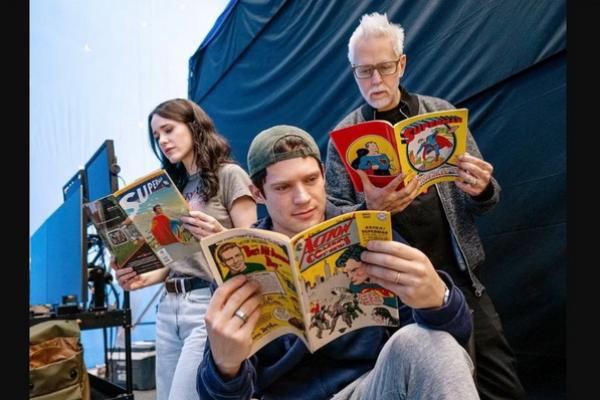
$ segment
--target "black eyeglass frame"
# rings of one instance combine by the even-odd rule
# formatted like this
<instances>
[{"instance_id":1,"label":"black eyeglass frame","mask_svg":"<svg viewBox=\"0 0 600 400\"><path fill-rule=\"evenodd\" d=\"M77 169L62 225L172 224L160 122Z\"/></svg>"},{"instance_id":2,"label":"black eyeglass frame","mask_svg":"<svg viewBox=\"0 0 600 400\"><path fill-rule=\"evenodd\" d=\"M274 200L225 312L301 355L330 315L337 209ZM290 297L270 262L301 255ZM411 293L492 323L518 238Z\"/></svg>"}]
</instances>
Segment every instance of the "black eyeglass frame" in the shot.
<instances>
[{"instance_id":1,"label":"black eyeglass frame","mask_svg":"<svg viewBox=\"0 0 600 400\"><path fill-rule=\"evenodd\" d=\"M398 68L398 64L402 57L400 57L396 60L385 61L374 65L372 64L362 64L364 65L356 64L352 64L351 67L354 74L356 78L361 79L368 79L372 77L376 69L381 76L386 76L391 75L397 72ZM362 67L370 67L370 74L363 76L358 76L357 69ZM393 71L386 73L384 73L380 70L384 68L383 64L388 64L393 62L395 67Z\"/></svg>"}]
</instances>

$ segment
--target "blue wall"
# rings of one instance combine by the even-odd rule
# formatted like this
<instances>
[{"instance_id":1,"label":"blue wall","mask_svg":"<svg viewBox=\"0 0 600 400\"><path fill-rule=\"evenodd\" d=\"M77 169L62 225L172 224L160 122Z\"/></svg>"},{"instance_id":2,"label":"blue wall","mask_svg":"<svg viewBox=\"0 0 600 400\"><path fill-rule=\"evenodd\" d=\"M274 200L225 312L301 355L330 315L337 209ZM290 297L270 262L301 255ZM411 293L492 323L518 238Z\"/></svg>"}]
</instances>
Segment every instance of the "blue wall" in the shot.
<instances>
[{"instance_id":1,"label":"blue wall","mask_svg":"<svg viewBox=\"0 0 600 400\"><path fill-rule=\"evenodd\" d=\"M494 174L502 186L501 201L494 211L477 220L488 256L480 274L503 320L505 331L517 354L520 372L528 391L560 397L565 393L566 213L566 33L565 2L561 0L533 1L512 0L412 1L247 1L231 1L231 11L190 60L189 97L201 104L233 146L236 158L244 165L249 144L256 133L270 126L282 123L300 126L315 136L324 155L328 133L342 117L362 102L347 60L347 42L361 15L368 12L386 12L391 20L402 24L406 32L405 52L409 61L402 83L409 91L441 97L470 110L470 126L484 157L495 166Z\"/></svg>"}]
</instances>

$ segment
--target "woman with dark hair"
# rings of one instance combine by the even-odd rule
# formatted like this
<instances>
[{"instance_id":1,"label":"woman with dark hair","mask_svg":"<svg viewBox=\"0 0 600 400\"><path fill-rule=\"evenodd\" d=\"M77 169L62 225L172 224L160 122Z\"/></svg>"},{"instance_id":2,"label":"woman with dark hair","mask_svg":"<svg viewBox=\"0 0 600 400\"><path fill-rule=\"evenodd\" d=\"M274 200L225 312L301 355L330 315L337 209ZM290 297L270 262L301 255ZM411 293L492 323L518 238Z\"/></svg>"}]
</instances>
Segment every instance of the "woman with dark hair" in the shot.
<instances>
[{"instance_id":1,"label":"woman with dark hair","mask_svg":"<svg viewBox=\"0 0 600 400\"><path fill-rule=\"evenodd\" d=\"M256 205L247 186L251 183L247 173L230 158L230 147L225 138L218 134L210 117L195 103L186 99L173 99L159 104L148 116L149 136L152 149L187 201L191 210L189 216L181 217L184 226L198 239L234 227L248 227L257 220ZM210 298L210 277L199 268L178 264L169 269L162 269L139 275L130 268L117 270L118 283L126 290L133 290L152 284L164 281L165 289L159 301L156 319L156 400L179 400L198 399L196 388L196 373L203 356L206 333L204 317Z\"/></svg>"}]
</instances>

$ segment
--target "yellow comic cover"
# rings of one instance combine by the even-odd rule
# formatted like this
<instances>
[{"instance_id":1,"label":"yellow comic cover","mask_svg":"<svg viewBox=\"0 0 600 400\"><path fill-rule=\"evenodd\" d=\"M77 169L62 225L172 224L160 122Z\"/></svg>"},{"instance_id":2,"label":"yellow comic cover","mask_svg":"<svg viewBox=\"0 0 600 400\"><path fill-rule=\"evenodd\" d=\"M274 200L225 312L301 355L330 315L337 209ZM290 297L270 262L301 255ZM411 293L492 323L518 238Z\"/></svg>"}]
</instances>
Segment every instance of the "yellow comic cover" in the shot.
<instances>
[{"instance_id":1,"label":"yellow comic cover","mask_svg":"<svg viewBox=\"0 0 600 400\"><path fill-rule=\"evenodd\" d=\"M424 191L430 186L438 182L459 180L457 164L458 157L466 151L466 143L468 124L468 112L466 108L427 113L415 116L401 121L394 125L400 163L402 171L411 175L404 179L405 186L413 178L419 180L419 193Z\"/></svg>"},{"instance_id":2,"label":"yellow comic cover","mask_svg":"<svg viewBox=\"0 0 600 400\"><path fill-rule=\"evenodd\" d=\"M393 125L386 120L376 120L363 122L335 130L328 134L346 170L355 190L360 193L364 191L360 173L365 175L375 187L385 187L400 173L405 174L402 184L398 186L397 191L414 179L419 180L419 193L424 191L433 184L444 181L458 180L457 158L465 152L468 126L468 109L462 108L421 114L408 118Z\"/></svg>"},{"instance_id":3,"label":"yellow comic cover","mask_svg":"<svg viewBox=\"0 0 600 400\"><path fill-rule=\"evenodd\" d=\"M260 284L263 297L261 309L261 315L253 334L253 343L252 354L276 337L289 332L305 338L304 331L305 327L300 304L300 294L297 287L297 279L291 266L293 257L289 239L284 235L264 230L248 228L235 228L201 239L201 246L213 274L215 282L219 285L239 274L246 274L250 280L255 280Z\"/></svg>"},{"instance_id":4,"label":"yellow comic cover","mask_svg":"<svg viewBox=\"0 0 600 400\"><path fill-rule=\"evenodd\" d=\"M246 274L248 278L259 282L263 296L263 303L260 310L261 315L253 333L252 354L277 337L290 333L300 337L311 352L344 334L366 326L398 325L398 305L396 296L391 292L368 281L357 269L360 264L360 256L369 240L390 240L392 236L390 213L380 211L357 211L338 216L300 233L291 239L279 233L258 229L236 228L201 239L201 245L216 282L220 284L238 274Z\"/></svg>"}]
</instances>

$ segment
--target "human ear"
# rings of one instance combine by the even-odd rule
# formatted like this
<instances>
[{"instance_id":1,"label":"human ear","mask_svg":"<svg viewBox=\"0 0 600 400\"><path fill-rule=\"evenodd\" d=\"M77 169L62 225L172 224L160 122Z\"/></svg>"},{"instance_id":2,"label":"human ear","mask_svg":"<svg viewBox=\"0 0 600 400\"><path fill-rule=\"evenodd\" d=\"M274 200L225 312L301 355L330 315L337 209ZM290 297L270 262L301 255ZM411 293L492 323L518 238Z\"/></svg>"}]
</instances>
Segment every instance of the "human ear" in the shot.
<instances>
[{"instance_id":1,"label":"human ear","mask_svg":"<svg viewBox=\"0 0 600 400\"><path fill-rule=\"evenodd\" d=\"M407 58L405 54L403 54L400 58L399 64L398 69L399 67L399 76L400 78L403 77L405 70L406 66Z\"/></svg>"},{"instance_id":2,"label":"human ear","mask_svg":"<svg viewBox=\"0 0 600 400\"><path fill-rule=\"evenodd\" d=\"M255 184L249 184L249 189L255 201L259 204L265 204L265 200L263 195L259 188L254 185Z\"/></svg>"}]
</instances>

